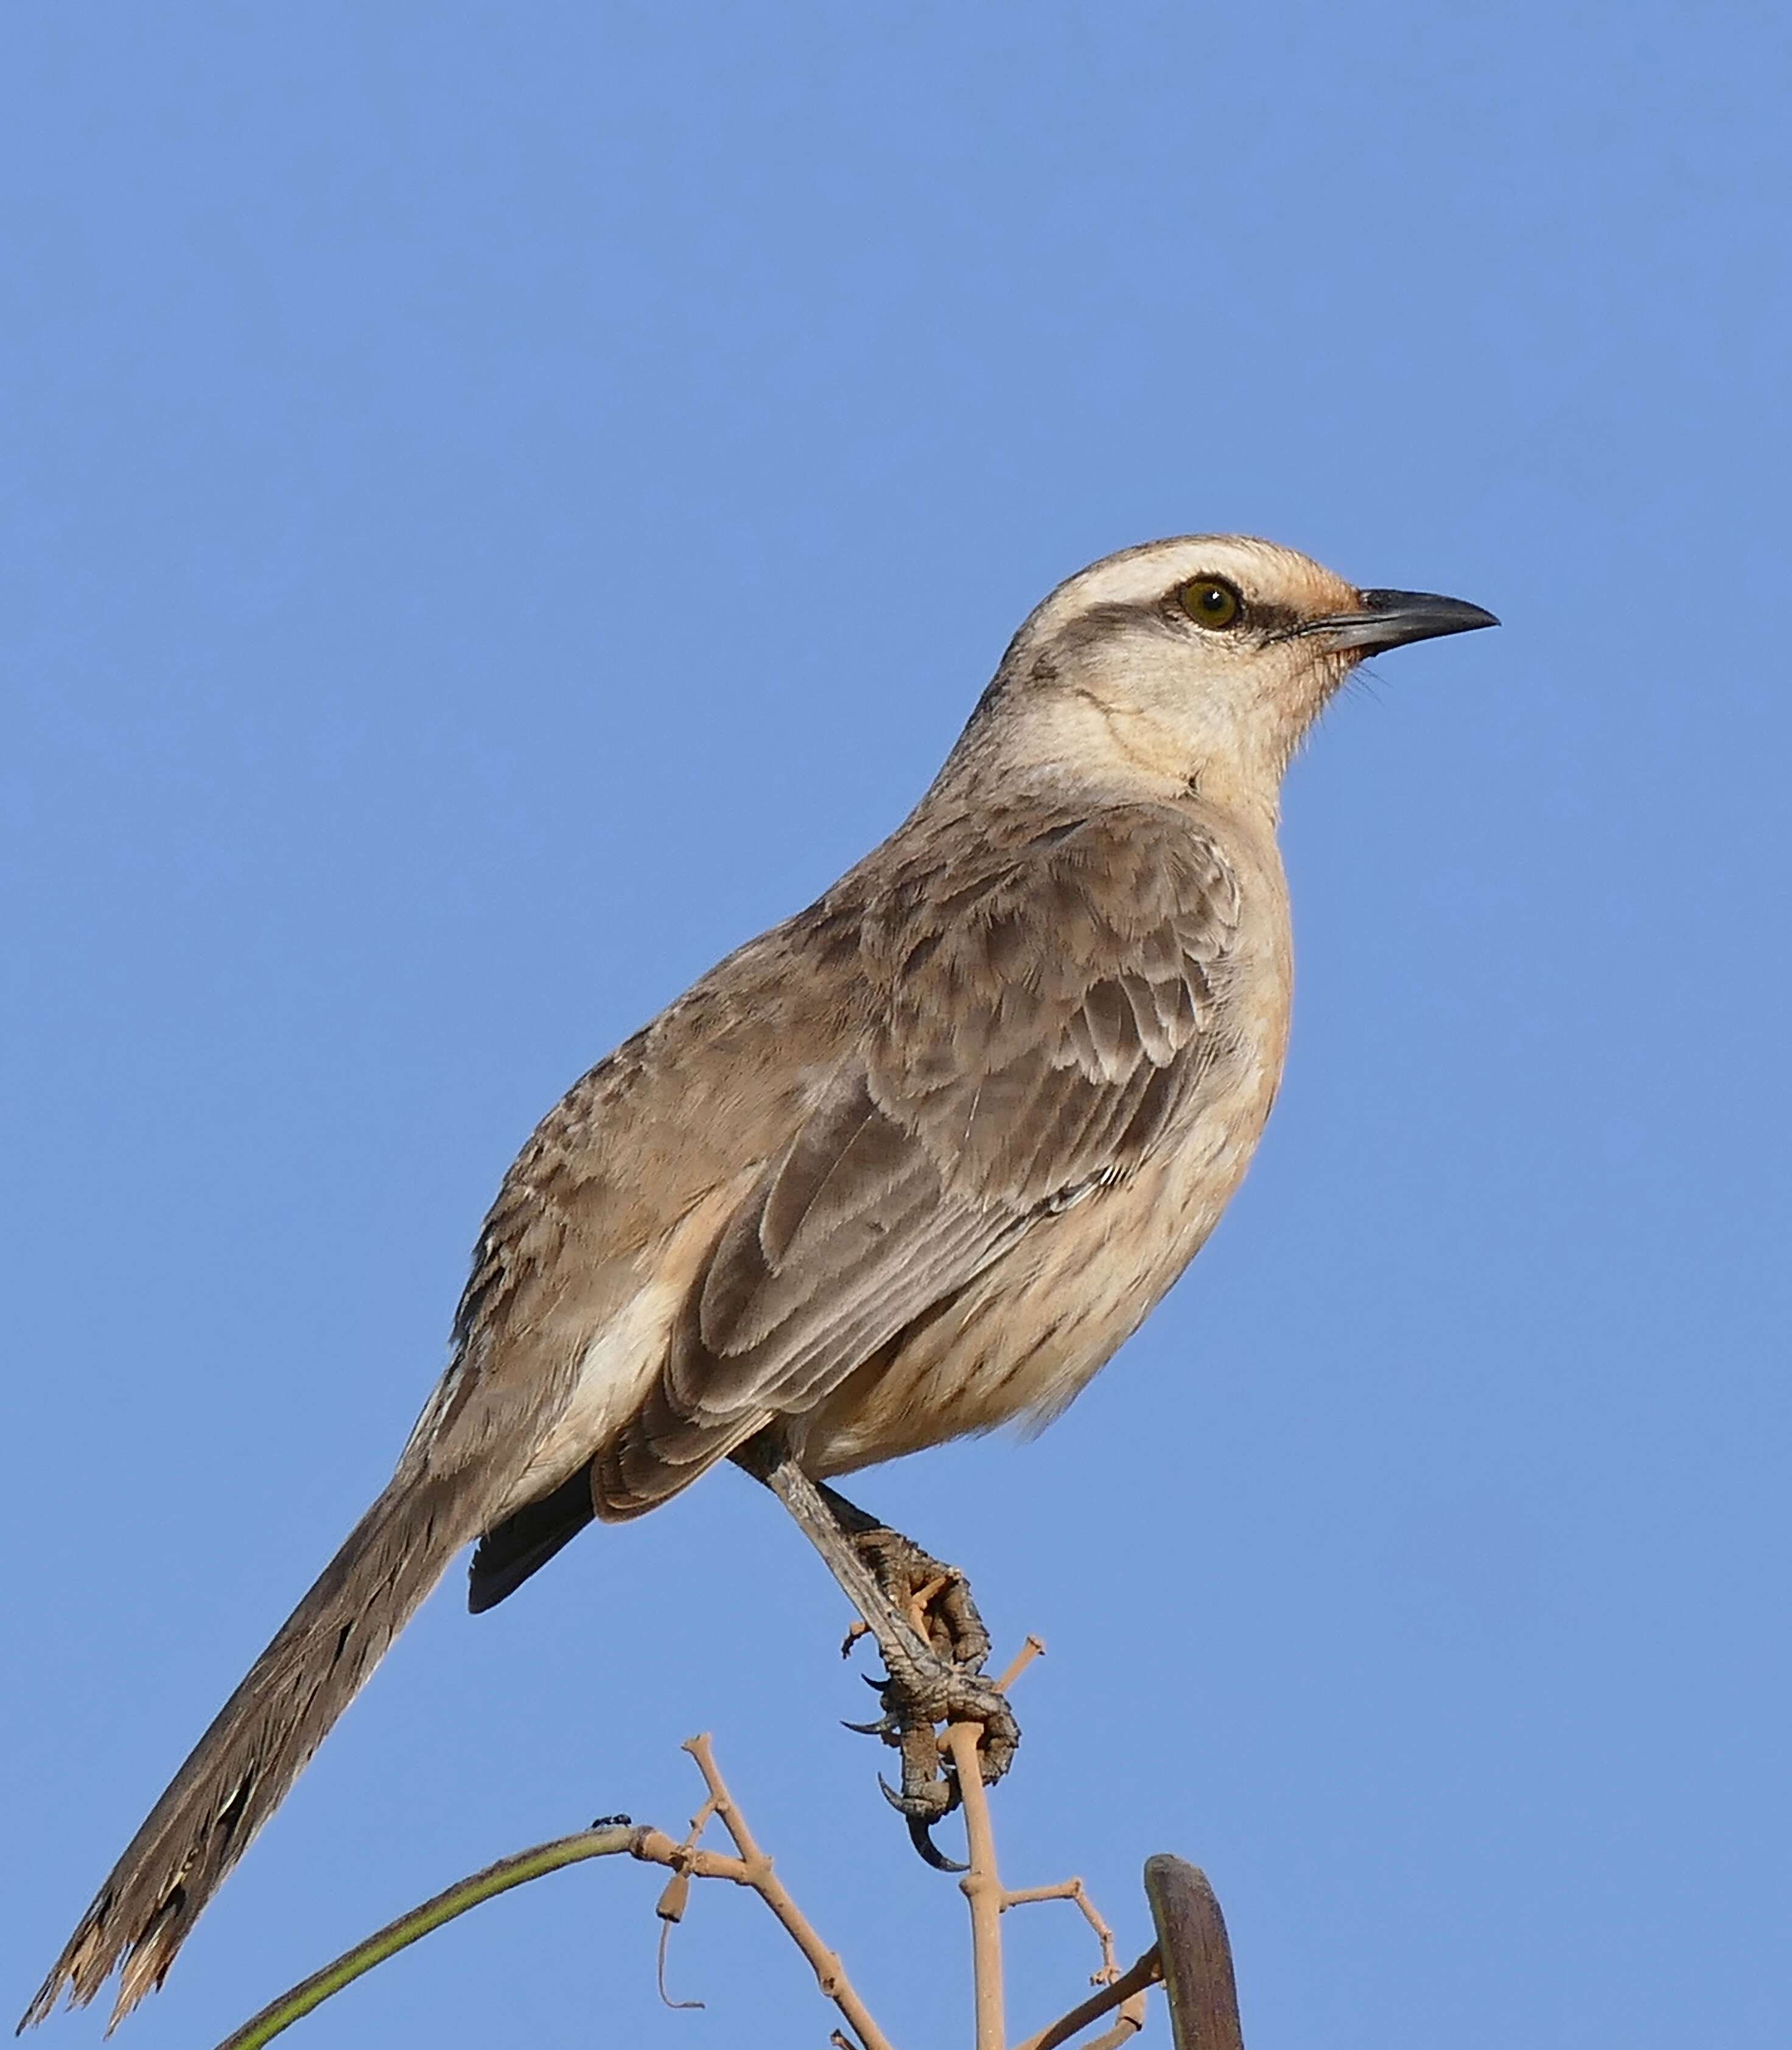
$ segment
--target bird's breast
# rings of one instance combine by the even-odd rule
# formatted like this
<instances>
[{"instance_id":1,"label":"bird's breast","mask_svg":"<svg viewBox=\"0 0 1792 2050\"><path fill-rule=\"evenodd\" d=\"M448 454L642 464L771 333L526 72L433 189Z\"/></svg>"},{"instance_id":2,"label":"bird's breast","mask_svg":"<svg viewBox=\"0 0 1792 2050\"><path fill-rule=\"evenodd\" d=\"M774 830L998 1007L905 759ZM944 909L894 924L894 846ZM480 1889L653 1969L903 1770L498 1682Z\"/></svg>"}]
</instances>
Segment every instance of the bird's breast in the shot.
<instances>
[{"instance_id":1,"label":"bird's breast","mask_svg":"<svg viewBox=\"0 0 1792 2050\"><path fill-rule=\"evenodd\" d=\"M1013 1246L940 1311L918 1323L847 1380L805 1423L802 1456L808 1470L824 1477L1011 1423L1041 1428L1067 1405L1139 1324L1201 1249L1245 1174L1272 1105L1286 1054L1292 963L1284 894L1272 848L1269 863L1241 864L1241 923L1198 1080L1161 1143L1136 1171L1034 1222Z\"/></svg>"}]
</instances>

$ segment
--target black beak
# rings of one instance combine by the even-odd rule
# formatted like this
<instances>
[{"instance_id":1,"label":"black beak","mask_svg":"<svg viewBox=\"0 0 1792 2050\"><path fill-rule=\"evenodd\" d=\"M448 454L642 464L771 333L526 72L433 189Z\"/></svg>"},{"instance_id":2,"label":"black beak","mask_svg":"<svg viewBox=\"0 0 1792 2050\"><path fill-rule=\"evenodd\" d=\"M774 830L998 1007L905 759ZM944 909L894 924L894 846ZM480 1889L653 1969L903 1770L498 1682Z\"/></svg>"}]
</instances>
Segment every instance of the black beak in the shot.
<instances>
[{"instance_id":1,"label":"black beak","mask_svg":"<svg viewBox=\"0 0 1792 2050\"><path fill-rule=\"evenodd\" d=\"M1465 602L1432 594L1376 588L1360 593L1362 610L1311 622L1300 628L1301 635L1321 637L1334 649L1378 652L1418 641L1498 626L1501 622L1489 611Z\"/></svg>"}]
</instances>

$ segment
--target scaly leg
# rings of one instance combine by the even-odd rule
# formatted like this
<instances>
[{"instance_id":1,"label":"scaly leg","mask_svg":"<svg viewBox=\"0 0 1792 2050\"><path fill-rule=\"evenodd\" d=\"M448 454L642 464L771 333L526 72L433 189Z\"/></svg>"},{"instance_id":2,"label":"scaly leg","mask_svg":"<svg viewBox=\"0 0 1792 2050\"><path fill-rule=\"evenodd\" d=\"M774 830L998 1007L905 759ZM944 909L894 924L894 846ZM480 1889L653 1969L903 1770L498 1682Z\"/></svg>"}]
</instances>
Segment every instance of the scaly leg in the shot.
<instances>
[{"instance_id":1,"label":"scaly leg","mask_svg":"<svg viewBox=\"0 0 1792 2050\"><path fill-rule=\"evenodd\" d=\"M980 1723L980 1764L986 1786L1003 1776L1018 1748L1020 1731L1005 1697L980 1670L991 1645L964 1576L829 1488L813 1482L781 1448L755 1444L750 1457L736 1460L777 1495L810 1540L875 1638L886 1667L880 1695L885 1717L871 1728L902 1753L902 1791L886 1795L910 1822L917 1848L932 1863L943 1862L924 1832L959 1803L956 1776L941 1759L934 1726L952 1720ZM914 1598L932 1589L922 1613L925 1635L910 1619Z\"/></svg>"}]
</instances>

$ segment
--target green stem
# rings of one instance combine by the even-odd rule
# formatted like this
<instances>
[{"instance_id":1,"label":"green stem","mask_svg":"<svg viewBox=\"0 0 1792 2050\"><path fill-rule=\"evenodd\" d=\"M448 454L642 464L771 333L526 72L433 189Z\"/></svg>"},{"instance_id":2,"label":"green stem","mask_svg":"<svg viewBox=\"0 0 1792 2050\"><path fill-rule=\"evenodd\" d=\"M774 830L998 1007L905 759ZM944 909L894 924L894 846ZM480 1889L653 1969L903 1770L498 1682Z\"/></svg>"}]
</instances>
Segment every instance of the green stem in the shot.
<instances>
[{"instance_id":1,"label":"green stem","mask_svg":"<svg viewBox=\"0 0 1792 2050\"><path fill-rule=\"evenodd\" d=\"M430 1932L487 1900L549 1873L588 1859L631 1851L642 1831L618 1826L595 1829L543 1843L496 1863L456 1884L395 1920L273 2001L218 2045L216 2050L258 2050L341 1989Z\"/></svg>"}]
</instances>

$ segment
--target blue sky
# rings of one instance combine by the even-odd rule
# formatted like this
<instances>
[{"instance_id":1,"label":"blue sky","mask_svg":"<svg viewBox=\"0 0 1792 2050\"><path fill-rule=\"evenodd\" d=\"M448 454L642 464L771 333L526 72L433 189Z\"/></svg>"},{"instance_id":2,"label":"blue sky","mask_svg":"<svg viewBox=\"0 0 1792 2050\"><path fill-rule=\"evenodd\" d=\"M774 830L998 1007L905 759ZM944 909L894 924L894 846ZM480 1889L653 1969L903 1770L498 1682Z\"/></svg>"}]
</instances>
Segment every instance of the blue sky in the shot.
<instances>
[{"instance_id":1,"label":"blue sky","mask_svg":"<svg viewBox=\"0 0 1792 2050\"><path fill-rule=\"evenodd\" d=\"M1189 1278L1069 1416L1037 1444L956 1447L863 1479L859 1492L974 1572L1004 1644L1046 1638L1018 1698L1028 1744L997 1815L1009 1878L1081 1875L1135 1951L1139 1867L1170 1849L1213 1876L1235 1934L1251 2049L1783 2043L1789 2026L1786 192L1782 10L701 6L15 7L0 29L1 1180L10 1359L1 1967L16 2010L162 1784L380 1481L442 1360L466 1251L499 1175L540 1112L722 950L812 896L905 812L949 745L1018 619L1061 576L1164 532L1241 528L1306 548L1362 583L1433 587L1492 606L1499 633L1401 653L1340 702L1290 781L1300 990L1288 1082L1257 1166ZM456 1873L597 1812L672 1826L694 1799L678 1743L707 1727L766 1841L900 2043L968 2034L962 1903L885 1818L832 1587L768 1497L721 1472L660 1515L585 1538L501 1610L464 1613L455 1576L407 1634L129 2029L134 2050L212 2042L281 1986ZM431 1942L303 2025L315 2044L820 2042L828 2025L754 1905L703 1896L653 1990L650 1875L565 1875ZM1076 1998L1088 1968L1069 1910L1011 1919L1017 2029Z\"/></svg>"}]
</instances>

